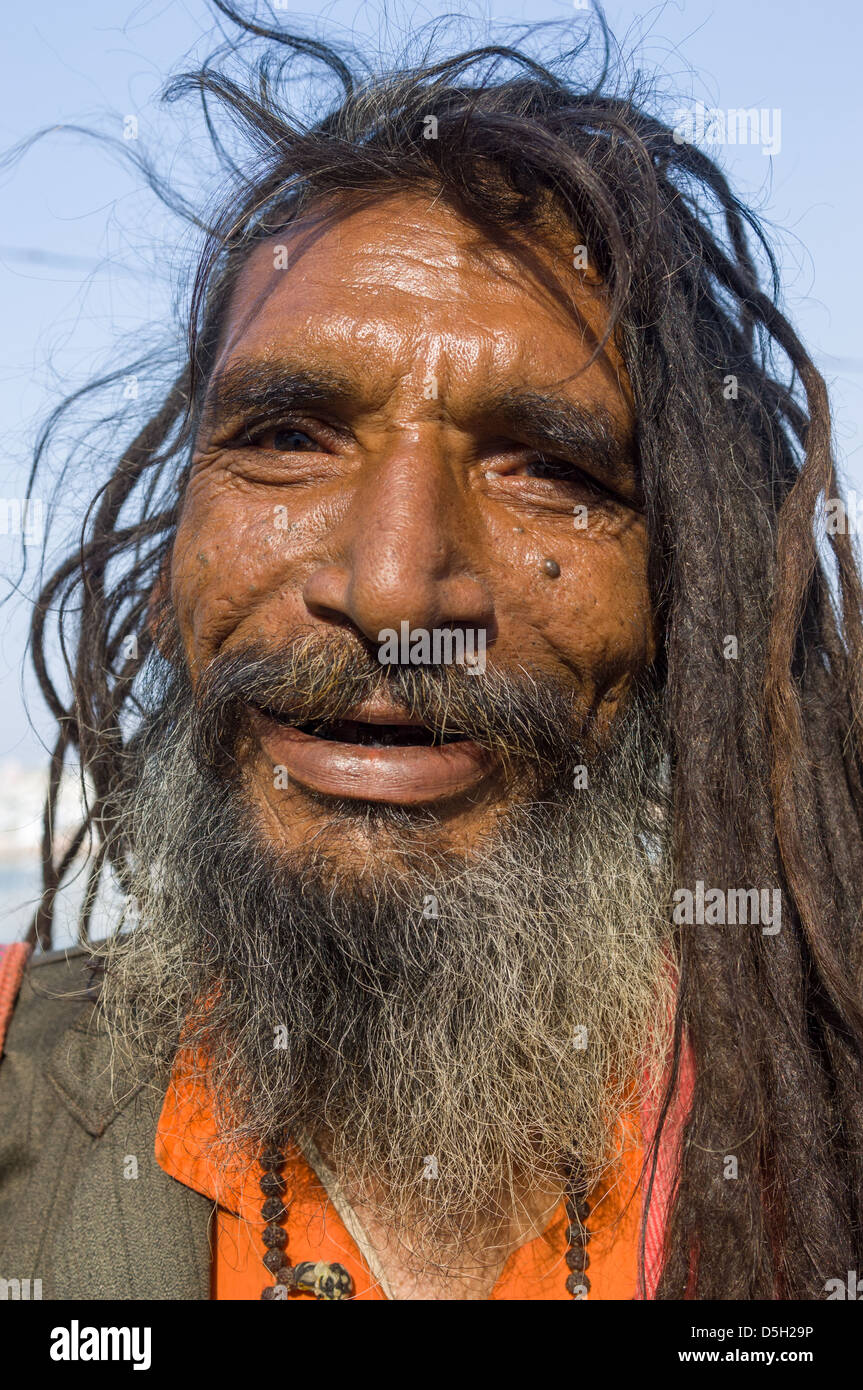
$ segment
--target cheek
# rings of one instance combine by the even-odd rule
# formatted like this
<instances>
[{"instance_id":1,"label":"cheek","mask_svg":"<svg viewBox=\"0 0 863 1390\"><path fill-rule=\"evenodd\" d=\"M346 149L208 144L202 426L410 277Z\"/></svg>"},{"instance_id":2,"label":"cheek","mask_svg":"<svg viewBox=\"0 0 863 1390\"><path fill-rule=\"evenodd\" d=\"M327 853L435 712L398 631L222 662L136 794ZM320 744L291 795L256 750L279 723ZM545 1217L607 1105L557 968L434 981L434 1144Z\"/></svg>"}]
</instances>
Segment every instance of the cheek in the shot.
<instances>
[{"instance_id":1,"label":"cheek","mask_svg":"<svg viewBox=\"0 0 863 1390\"><path fill-rule=\"evenodd\" d=\"M642 665L654 656L653 623L646 576L646 550L637 546L610 546L578 557L561 573L559 595L550 624L551 639L563 650L570 649L574 660L612 668L608 674Z\"/></svg>"},{"instance_id":2,"label":"cheek","mask_svg":"<svg viewBox=\"0 0 863 1390\"><path fill-rule=\"evenodd\" d=\"M633 675L651 662L655 655L655 632L647 581L647 539L641 518L625 528L575 537L561 532L541 540L537 535L525 536L527 553L513 556L509 581L513 611L520 615L518 625L530 635L522 647L524 663L548 661L549 651L574 674L591 703L629 683ZM549 577L543 564L549 558L559 565L560 575Z\"/></svg>"},{"instance_id":3,"label":"cheek","mask_svg":"<svg viewBox=\"0 0 863 1390\"><path fill-rule=\"evenodd\" d=\"M304 525L293 518L283 503L242 497L233 489L211 493L200 487L189 492L178 529L172 557L172 597L186 651L193 666L210 659L234 631L248 622L254 623L256 635L278 635L286 623L301 621L299 587L291 581L296 562L297 542ZM260 620L265 602L267 609L266 622Z\"/></svg>"}]
</instances>

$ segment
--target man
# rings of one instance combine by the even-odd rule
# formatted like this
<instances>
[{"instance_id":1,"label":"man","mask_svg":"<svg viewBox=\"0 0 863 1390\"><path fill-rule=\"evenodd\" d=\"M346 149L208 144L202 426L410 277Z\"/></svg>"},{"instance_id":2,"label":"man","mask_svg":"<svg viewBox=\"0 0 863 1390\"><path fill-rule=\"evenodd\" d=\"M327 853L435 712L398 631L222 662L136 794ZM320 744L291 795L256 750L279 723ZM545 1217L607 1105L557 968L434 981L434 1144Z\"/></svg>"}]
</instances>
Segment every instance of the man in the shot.
<instances>
[{"instance_id":1,"label":"man","mask_svg":"<svg viewBox=\"0 0 863 1390\"><path fill-rule=\"evenodd\" d=\"M125 928L89 954L35 955L10 1023L0 1077L2 1267L43 1280L43 1297L364 1299L816 1298L863 1258L859 885L861 881L861 585L848 535L834 527L829 579L814 528L821 498L836 499L825 388L790 326L760 287L745 215L714 164L638 108L506 54L516 75L495 76L492 51L361 84L333 49L246 24L265 44L318 57L344 85L344 97L318 126L297 128L281 105L283 74L244 90L209 71L192 79L246 125L257 155L229 192L198 269L187 366L99 492L77 551L43 589L33 630L37 669L60 726L52 787L72 746L92 779L93 880L109 865L125 896ZM47 675L45 618L76 608L69 705ZM34 937L45 948L56 891L84 836L52 859Z\"/></svg>"}]
</instances>

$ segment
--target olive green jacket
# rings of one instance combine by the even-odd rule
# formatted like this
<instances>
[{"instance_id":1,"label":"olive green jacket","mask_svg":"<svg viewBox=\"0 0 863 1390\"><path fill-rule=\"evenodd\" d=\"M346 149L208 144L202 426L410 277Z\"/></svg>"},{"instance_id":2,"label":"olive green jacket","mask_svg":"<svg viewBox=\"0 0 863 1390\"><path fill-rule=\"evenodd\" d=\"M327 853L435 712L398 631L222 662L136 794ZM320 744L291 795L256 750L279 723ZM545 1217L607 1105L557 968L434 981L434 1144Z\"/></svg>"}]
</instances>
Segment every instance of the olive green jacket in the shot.
<instances>
[{"instance_id":1,"label":"olive green jacket","mask_svg":"<svg viewBox=\"0 0 863 1390\"><path fill-rule=\"evenodd\" d=\"M212 1202L165 1174L154 1158L155 1132L165 1090L144 1064L137 1071L113 1069L109 1041L97 1024L84 970L86 951L76 950L37 957L27 969L0 1062L0 1279L42 1280L42 1299L202 1300L209 1299Z\"/></svg>"}]
</instances>

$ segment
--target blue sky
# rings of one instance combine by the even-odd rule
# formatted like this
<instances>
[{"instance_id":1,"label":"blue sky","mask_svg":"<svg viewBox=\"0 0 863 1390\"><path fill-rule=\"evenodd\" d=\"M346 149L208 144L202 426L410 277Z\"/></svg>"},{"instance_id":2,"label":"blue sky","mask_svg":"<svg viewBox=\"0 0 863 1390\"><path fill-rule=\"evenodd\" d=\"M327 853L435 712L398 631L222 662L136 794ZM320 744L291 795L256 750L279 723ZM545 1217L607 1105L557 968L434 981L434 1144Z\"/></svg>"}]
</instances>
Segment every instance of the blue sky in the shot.
<instances>
[{"instance_id":1,"label":"blue sky","mask_svg":"<svg viewBox=\"0 0 863 1390\"><path fill-rule=\"evenodd\" d=\"M753 145L727 145L712 150L772 232L783 272L786 307L832 386L839 452L849 486L863 493L863 361L859 240L863 199L860 153L860 58L863 21L856 0L837 0L823 9L790 0L683 0L653 7L636 2L606 5L607 19L633 66L657 75L667 115L689 98L722 108L754 107L781 113L781 147L772 158ZM37 424L67 390L84 383L92 372L117 362L170 316L172 278L186 245L118 161L101 148L57 131L1 177L0 281L5 332L0 345L0 499L21 497ZM166 75L212 48L213 15L203 0L80 0L72 7L55 0L46 7L3 7L0 30L6 60L0 102L0 148L5 150L42 127L80 123L121 134L123 115L137 114L141 138L160 149L162 167L169 167L179 141L181 175L187 174L201 126L175 108L159 109L156 96ZM35 729L30 727L22 693L21 667L30 609L26 595L0 607L0 757L38 763L50 723L27 677L24 688ZM300 28L316 23L340 37L371 35L384 53L418 25L456 6L359 4L336 0L315 10L291 3L287 16ZM498 0L460 8L499 36L502 25L560 19L577 31L585 12L566 0ZM73 477L58 501L58 532L74 527L87 500L90 477ZM18 570L18 551L0 534L0 577Z\"/></svg>"}]
</instances>

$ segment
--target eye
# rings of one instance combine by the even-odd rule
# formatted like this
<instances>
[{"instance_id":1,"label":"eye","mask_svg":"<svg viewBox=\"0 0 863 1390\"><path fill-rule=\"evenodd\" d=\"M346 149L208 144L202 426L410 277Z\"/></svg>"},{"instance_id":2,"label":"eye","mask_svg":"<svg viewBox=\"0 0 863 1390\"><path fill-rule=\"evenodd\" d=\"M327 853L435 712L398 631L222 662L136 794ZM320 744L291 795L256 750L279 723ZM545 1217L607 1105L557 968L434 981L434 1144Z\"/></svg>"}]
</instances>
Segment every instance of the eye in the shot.
<instances>
[{"instance_id":1,"label":"eye","mask_svg":"<svg viewBox=\"0 0 863 1390\"><path fill-rule=\"evenodd\" d=\"M317 450L318 446L315 440L303 430L292 426L282 426L273 428L257 436L254 442L263 444L277 452L300 452ZM268 446L264 443L269 439L271 441Z\"/></svg>"},{"instance_id":2,"label":"eye","mask_svg":"<svg viewBox=\"0 0 863 1390\"><path fill-rule=\"evenodd\" d=\"M249 422L230 442L229 447L259 450L265 452L286 454L307 453L328 454L338 448L340 436L327 422L316 419L289 417L268 424L263 421L259 423Z\"/></svg>"},{"instance_id":3,"label":"eye","mask_svg":"<svg viewBox=\"0 0 863 1390\"><path fill-rule=\"evenodd\" d=\"M563 481L575 478L579 475L579 470L566 460L540 457L528 462L524 465L525 476Z\"/></svg>"},{"instance_id":4,"label":"eye","mask_svg":"<svg viewBox=\"0 0 863 1390\"><path fill-rule=\"evenodd\" d=\"M571 488L587 489L598 496L603 494L603 488L588 474L570 460L541 455L523 461L516 476L539 479L566 485Z\"/></svg>"},{"instance_id":5,"label":"eye","mask_svg":"<svg viewBox=\"0 0 863 1390\"><path fill-rule=\"evenodd\" d=\"M528 497L543 498L548 502L570 498L576 495L582 498L590 497L597 503L606 503L615 499L615 494L571 459L533 452L519 451L521 455L514 466L498 472L492 469L486 474L487 478L495 477L501 482L511 479L513 483L521 484L517 491ZM551 485L544 488L530 488L527 480L537 480Z\"/></svg>"}]
</instances>

